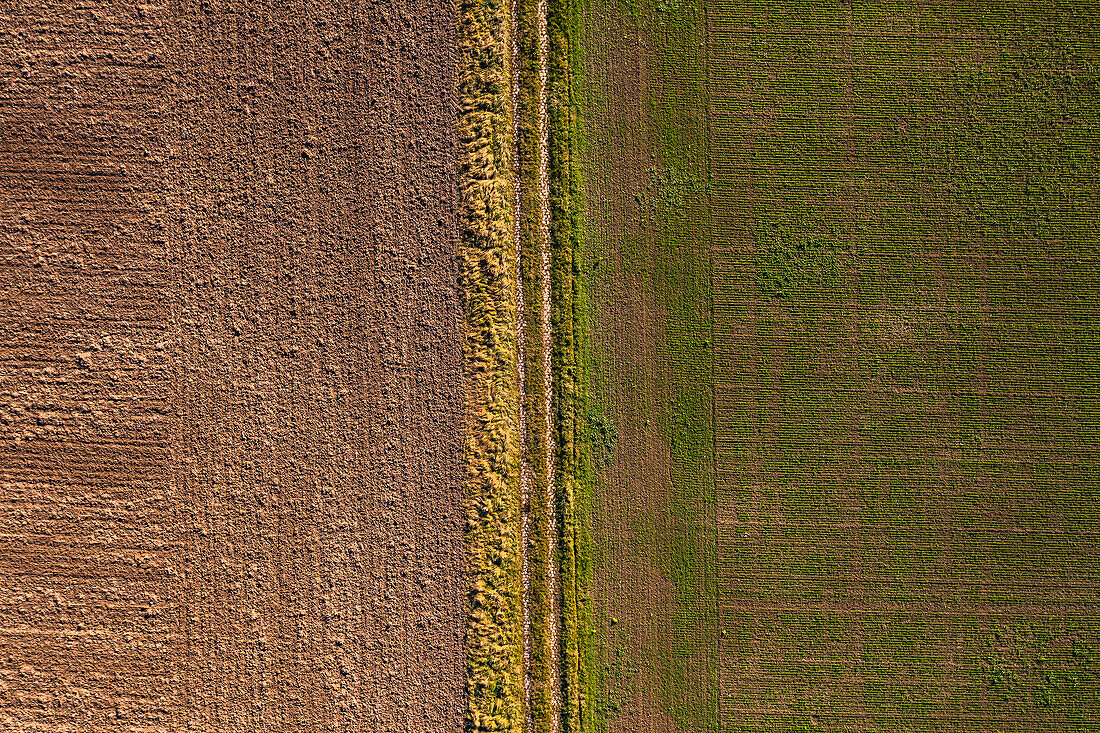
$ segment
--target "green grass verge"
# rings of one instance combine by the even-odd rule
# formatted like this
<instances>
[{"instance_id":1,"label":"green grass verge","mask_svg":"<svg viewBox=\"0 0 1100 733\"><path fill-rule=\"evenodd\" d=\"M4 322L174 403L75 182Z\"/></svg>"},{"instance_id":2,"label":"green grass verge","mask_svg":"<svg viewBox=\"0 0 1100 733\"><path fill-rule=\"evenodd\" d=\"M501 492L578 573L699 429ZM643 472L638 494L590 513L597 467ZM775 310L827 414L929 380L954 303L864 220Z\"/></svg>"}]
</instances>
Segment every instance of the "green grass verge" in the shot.
<instances>
[{"instance_id":1,"label":"green grass verge","mask_svg":"<svg viewBox=\"0 0 1100 733\"><path fill-rule=\"evenodd\" d=\"M589 560L588 509L591 503L591 457L584 418L587 414L584 361L586 301L577 263L583 246L583 203L579 153L582 142L574 80L580 57L580 11L575 0L548 0L549 65L548 84L549 161L552 262L554 417L557 445L557 491L560 535L559 556L561 591L562 729L569 733L583 730L586 676L581 640L585 620L582 599Z\"/></svg>"}]
</instances>

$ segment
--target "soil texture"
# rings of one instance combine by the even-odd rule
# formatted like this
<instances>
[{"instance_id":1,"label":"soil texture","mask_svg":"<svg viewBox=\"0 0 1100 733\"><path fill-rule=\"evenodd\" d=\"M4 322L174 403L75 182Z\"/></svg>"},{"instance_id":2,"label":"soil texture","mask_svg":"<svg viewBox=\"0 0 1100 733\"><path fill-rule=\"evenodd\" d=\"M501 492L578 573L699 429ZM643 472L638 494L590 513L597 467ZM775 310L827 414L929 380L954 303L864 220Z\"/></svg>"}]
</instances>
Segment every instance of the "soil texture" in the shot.
<instances>
[{"instance_id":1,"label":"soil texture","mask_svg":"<svg viewBox=\"0 0 1100 733\"><path fill-rule=\"evenodd\" d=\"M462 463L463 387L457 265L454 8L447 2L203 2L129 4L7 3L0 14L0 543L0 726L6 730L376 730L460 730L464 713Z\"/></svg>"}]
</instances>

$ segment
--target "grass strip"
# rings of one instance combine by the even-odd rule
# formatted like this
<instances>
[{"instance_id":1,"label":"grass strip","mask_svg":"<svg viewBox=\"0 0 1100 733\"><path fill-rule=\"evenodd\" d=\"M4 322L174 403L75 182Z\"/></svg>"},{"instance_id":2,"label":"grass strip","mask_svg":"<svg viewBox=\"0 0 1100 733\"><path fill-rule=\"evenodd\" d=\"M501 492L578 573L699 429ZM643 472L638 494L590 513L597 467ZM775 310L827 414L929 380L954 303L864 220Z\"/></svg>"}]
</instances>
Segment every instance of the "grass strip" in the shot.
<instances>
[{"instance_id":1,"label":"grass strip","mask_svg":"<svg viewBox=\"0 0 1100 733\"><path fill-rule=\"evenodd\" d=\"M585 579L590 575L588 527L593 479L592 464L586 425L585 350L586 301L578 264L583 247L582 227L583 197L580 165L581 124L574 86L575 73L580 61L580 9L574 0L548 0L549 65L548 100L552 269L551 282L553 309L554 430L558 449L556 465L560 537L558 558L562 592L561 602L562 730L571 733L584 729L586 673L581 645L582 628L587 622L584 612Z\"/></svg>"},{"instance_id":2,"label":"grass strip","mask_svg":"<svg viewBox=\"0 0 1100 733\"><path fill-rule=\"evenodd\" d=\"M458 74L460 161L460 282L464 295L465 336L464 349L468 420L465 447L465 481L468 590L466 646L467 731L517 731L523 728L522 635L518 424L518 380L516 362L514 242L511 115L508 48L510 23L507 8L498 0L468 0L459 6L458 43L460 69Z\"/></svg>"},{"instance_id":3,"label":"grass strip","mask_svg":"<svg viewBox=\"0 0 1100 733\"><path fill-rule=\"evenodd\" d=\"M552 0L549 4L550 59L549 100L554 395L552 411L557 447L555 467L541 466L541 385L533 379L526 396L530 427L527 446L518 446L514 279L518 272L511 247L513 226L521 228L527 313L540 310L538 281L537 116L538 62L534 0L517 2L520 62L518 141L510 135L510 22L507 5L496 0L470 0L460 5L459 133L464 152L461 162L461 282L465 297L466 336L465 351L469 421L466 448L466 496L469 591L467 639L467 729L505 731L523 729L521 561L519 551L520 506L518 485L520 450L525 450L533 465L531 496L541 496L549 469L557 472L560 535L557 550L562 586L560 650L548 649L546 578L533 574L531 595L534 695L530 703L536 731L550 730L549 673L551 660L559 654L562 661L563 731L583 730L586 676L580 640L587 617L582 598L590 574L588 515L594 481L586 425L584 349L585 298L574 260L581 244L580 124L573 88L574 70L579 61L579 12L572 0ZM533 501L533 531L530 538L529 559L535 567L545 564L545 512ZM517 152L522 218L513 222L513 150ZM533 346L539 343L537 323L532 317L521 335ZM529 373L539 372L539 348L529 348Z\"/></svg>"}]
</instances>

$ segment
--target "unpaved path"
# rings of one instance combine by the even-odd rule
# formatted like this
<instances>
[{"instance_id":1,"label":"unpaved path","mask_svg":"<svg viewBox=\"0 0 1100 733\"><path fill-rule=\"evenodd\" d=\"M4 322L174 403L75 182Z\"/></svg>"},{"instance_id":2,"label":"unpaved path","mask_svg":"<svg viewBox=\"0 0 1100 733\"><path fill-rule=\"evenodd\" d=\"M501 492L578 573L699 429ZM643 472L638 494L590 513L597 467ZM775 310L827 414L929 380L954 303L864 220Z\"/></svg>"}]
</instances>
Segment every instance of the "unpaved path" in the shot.
<instances>
[{"instance_id":1,"label":"unpaved path","mask_svg":"<svg viewBox=\"0 0 1100 733\"><path fill-rule=\"evenodd\" d=\"M548 98L547 88L549 47L546 0L536 2L536 25L539 60L538 119L538 161L536 185L539 210L538 226L539 286L540 296L539 327L544 398L546 483L545 508L547 520L546 574L549 616L546 620L550 647L551 729L555 733L560 729L561 681L559 642L559 593L556 549L557 533L557 511L555 489L555 449L552 406L553 390L550 222L548 156L549 151ZM526 717L528 729L533 731L534 725L530 704L533 688L531 664L532 652L530 597L531 591L531 561L528 550L528 541L531 528L530 463L523 458L520 478L523 513L522 527L524 683L527 704ZM522 220L522 178L517 164L515 200L517 283L517 354L519 378L519 442L526 446L527 421L526 408L526 337L527 329L522 272L520 264L523 249ZM512 82L513 128L514 139L519 140L519 122L518 113L520 82L518 3L514 0L511 4L513 77Z\"/></svg>"},{"instance_id":2,"label":"unpaved path","mask_svg":"<svg viewBox=\"0 0 1100 733\"><path fill-rule=\"evenodd\" d=\"M454 18L451 3L224 2L9 4L0 18L0 447L0 728L11 730L444 731L461 729L464 709L460 307L455 270Z\"/></svg>"}]
</instances>

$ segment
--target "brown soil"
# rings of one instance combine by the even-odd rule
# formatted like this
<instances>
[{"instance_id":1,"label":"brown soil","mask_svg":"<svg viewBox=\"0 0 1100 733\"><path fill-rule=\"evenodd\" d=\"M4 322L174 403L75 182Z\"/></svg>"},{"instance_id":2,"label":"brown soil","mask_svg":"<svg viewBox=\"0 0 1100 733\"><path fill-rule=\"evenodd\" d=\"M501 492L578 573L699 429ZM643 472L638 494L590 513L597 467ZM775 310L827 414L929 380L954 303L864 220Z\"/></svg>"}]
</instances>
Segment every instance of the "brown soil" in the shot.
<instances>
[{"instance_id":1,"label":"brown soil","mask_svg":"<svg viewBox=\"0 0 1100 733\"><path fill-rule=\"evenodd\" d=\"M321 0L283 5L205 0L178 4L8 4L0 18L0 520L0 728L7 730L458 730L463 716L462 384L456 266L453 9L448 2L341 4Z\"/></svg>"}]
</instances>

